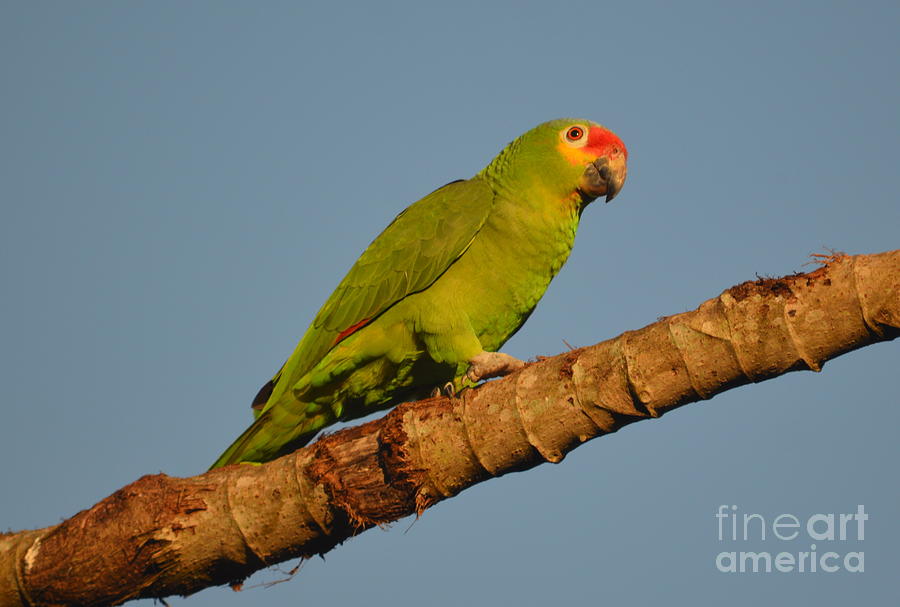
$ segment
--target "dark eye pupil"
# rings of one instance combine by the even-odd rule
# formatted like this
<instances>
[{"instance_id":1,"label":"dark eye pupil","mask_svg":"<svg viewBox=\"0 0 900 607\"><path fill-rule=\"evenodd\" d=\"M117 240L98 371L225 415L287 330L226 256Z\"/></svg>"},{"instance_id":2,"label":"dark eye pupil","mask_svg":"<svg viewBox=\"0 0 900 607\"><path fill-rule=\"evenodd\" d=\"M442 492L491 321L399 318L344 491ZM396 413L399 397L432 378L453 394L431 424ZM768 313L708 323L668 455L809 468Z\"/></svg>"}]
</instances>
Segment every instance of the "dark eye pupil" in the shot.
<instances>
[{"instance_id":1,"label":"dark eye pupil","mask_svg":"<svg viewBox=\"0 0 900 607\"><path fill-rule=\"evenodd\" d=\"M575 140L580 139L582 135L582 133L581 129L577 128L571 128L569 132L569 138Z\"/></svg>"}]
</instances>

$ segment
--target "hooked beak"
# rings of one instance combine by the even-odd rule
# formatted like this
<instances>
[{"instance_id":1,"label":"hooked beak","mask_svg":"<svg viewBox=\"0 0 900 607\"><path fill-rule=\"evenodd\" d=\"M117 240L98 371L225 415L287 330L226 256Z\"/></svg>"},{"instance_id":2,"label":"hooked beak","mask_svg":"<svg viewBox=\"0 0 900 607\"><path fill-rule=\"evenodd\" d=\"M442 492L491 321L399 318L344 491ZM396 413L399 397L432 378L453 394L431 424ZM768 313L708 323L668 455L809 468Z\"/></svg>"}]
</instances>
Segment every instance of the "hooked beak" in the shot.
<instances>
[{"instance_id":1,"label":"hooked beak","mask_svg":"<svg viewBox=\"0 0 900 607\"><path fill-rule=\"evenodd\" d=\"M627 168L624 155L618 154L612 157L604 156L587 165L581 179L581 184L579 188L583 196L592 200L602 195L606 196L606 203L610 202L622 188L627 174Z\"/></svg>"}]
</instances>

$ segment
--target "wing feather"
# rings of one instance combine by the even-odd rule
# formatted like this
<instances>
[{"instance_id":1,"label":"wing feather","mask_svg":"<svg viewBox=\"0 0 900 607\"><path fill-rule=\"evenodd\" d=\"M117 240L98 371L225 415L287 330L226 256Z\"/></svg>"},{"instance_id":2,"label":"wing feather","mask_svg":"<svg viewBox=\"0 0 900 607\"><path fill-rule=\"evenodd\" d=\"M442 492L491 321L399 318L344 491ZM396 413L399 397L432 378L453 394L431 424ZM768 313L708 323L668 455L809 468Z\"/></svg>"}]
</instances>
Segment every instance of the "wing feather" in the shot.
<instances>
[{"instance_id":1,"label":"wing feather","mask_svg":"<svg viewBox=\"0 0 900 607\"><path fill-rule=\"evenodd\" d=\"M400 213L367 248L322 307L294 352L273 379L274 387L265 409L275 402L287 388L295 383L322 359L325 354L340 341L338 337L349 328L371 322L389 308L410 294L423 290L433 283L451 264L463 254L485 222L493 205L494 195L489 185L477 178L452 182L416 202Z\"/></svg>"}]
</instances>

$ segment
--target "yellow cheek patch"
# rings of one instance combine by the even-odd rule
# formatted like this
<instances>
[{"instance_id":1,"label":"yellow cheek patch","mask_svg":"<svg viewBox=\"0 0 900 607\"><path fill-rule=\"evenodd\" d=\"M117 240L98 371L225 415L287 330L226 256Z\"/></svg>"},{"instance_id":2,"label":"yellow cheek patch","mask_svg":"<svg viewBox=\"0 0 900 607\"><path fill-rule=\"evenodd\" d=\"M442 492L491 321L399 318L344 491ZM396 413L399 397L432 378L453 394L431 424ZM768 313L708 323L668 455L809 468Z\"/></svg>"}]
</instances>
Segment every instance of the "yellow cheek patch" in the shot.
<instances>
[{"instance_id":1,"label":"yellow cheek patch","mask_svg":"<svg viewBox=\"0 0 900 607\"><path fill-rule=\"evenodd\" d=\"M565 144L564 142L560 142L557 147L561 155L571 164L575 166L583 166L591 162L595 159L595 155L584 148L575 148Z\"/></svg>"}]
</instances>

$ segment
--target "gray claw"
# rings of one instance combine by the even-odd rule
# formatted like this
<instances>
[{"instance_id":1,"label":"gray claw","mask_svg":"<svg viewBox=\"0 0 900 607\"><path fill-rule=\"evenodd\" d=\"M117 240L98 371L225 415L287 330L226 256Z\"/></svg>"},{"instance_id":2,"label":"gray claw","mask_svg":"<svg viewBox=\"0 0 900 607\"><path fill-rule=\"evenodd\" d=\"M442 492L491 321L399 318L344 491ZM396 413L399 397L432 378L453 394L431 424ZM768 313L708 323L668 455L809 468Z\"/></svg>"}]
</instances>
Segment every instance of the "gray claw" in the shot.
<instances>
[{"instance_id":1,"label":"gray claw","mask_svg":"<svg viewBox=\"0 0 900 607\"><path fill-rule=\"evenodd\" d=\"M507 375L525 366L524 362L507 354L498 352L482 352L471 359L466 375L473 383L485 379Z\"/></svg>"}]
</instances>

